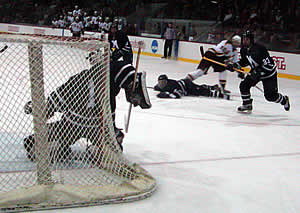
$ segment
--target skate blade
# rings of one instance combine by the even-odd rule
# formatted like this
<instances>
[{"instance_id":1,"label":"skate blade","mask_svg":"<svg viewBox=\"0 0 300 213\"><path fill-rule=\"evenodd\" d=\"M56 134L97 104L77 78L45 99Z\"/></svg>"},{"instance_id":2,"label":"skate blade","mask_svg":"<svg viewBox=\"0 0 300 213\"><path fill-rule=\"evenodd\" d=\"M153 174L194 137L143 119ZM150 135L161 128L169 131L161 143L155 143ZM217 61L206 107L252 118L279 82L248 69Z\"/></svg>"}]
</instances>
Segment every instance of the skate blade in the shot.
<instances>
[{"instance_id":1,"label":"skate blade","mask_svg":"<svg viewBox=\"0 0 300 213\"><path fill-rule=\"evenodd\" d=\"M237 111L238 113L243 114L251 114L253 112L250 110L246 110L248 111Z\"/></svg>"},{"instance_id":2,"label":"skate blade","mask_svg":"<svg viewBox=\"0 0 300 213\"><path fill-rule=\"evenodd\" d=\"M224 99L229 100L230 100L230 95L225 95L224 93Z\"/></svg>"}]
</instances>

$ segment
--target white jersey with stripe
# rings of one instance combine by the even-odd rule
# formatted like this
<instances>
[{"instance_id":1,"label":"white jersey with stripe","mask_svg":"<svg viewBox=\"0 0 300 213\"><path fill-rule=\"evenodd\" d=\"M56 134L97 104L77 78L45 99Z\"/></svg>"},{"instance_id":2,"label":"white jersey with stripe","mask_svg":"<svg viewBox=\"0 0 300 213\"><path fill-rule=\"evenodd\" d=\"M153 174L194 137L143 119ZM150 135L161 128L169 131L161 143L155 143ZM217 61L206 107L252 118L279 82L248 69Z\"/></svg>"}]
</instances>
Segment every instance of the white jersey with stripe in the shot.
<instances>
[{"instance_id":1,"label":"white jersey with stripe","mask_svg":"<svg viewBox=\"0 0 300 213\"><path fill-rule=\"evenodd\" d=\"M216 54L216 56L222 57L223 56L227 57L230 62L232 63L236 63L238 60L238 53L236 48L227 40L223 40L218 44L209 49L209 51L211 51Z\"/></svg>"},{"instance_id":2,"label":"white jersey with stripe","mask_svg":"<svg viewBox=\"0 0 300 213\"><path fill-rule=\"evenodd\" d=\"M71 29L75 32L79 32L83 30L84 26L83 26L82 22L74 22L70 25L70 29Z\"/></svg>"}]
</instances>

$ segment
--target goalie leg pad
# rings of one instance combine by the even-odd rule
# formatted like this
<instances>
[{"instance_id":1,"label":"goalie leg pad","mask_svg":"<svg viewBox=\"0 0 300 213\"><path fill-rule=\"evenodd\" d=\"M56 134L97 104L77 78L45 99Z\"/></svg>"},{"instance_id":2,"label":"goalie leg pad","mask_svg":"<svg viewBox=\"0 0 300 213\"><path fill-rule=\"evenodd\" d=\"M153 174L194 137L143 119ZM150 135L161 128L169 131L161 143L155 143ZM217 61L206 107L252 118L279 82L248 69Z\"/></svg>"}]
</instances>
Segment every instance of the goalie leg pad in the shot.
<instances>
[{"instance_id":1,"label":"goalie leg pad","mask_svg":"<svg viewBox=\"0 0 300 213\"><path fill-rule=\"evenodd\" d=\"M137 80L136 85L134 91L132 91L133 83L132 81L125 90L126 94L127 101L131 103L135 106L139 105L142 109L146 109L151 108L152 105L151 104L147 89L146 84L146 73L144 72L137 74Z\"/></svg>"}]
</instances>

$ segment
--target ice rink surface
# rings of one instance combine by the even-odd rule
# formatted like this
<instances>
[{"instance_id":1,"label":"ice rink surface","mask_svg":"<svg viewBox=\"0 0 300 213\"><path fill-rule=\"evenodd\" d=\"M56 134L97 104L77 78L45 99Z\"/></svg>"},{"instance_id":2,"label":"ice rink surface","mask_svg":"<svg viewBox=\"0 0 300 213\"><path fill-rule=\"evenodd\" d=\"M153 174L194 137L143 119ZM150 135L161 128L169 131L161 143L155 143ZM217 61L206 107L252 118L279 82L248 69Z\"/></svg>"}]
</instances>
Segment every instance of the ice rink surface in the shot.
<instances>
[{"instance_id":1,"label":"ice rink surface","mask_svg":"<svg viewBox=\"0 0 300 213\"><path fill-rule=\"evenodd\" d=\"M153 107L148 110L143 110L138 107L133 108L129 130L124 140L124 154L131 160L139 163L157 179L158 188L151 198L131 203L70 209L54 210L48 212L68 212L145 213L242 213L293 213L300 212L300 81L278 78L279 90L282 94L290 95L291 111L287 113L280 104L267 102L259 90L252 88L253 102L254 111L250 116L237 113L236 109L241 103L238 87L240 80L235 73L228 72L227 82L227 89L231 90L233 95L231 101L220 99L201 97L184 97L180 99L158 99L154 90L148 89ZM147 86L154 86L159 75L166 74L171 78L178 80L195 69L198 65L177 61L167 60L146 56L141 56L139 70L147 73ZM125 100L124 92L122 90L117 99L117 126L124 129L124 117L127 113L129 105ZM208 74L194 81L199 84L205 83L212 85L218 83L218 75L210 70ZM258 86L263 87L259 82Z\"/></svg>"}]
</instances>

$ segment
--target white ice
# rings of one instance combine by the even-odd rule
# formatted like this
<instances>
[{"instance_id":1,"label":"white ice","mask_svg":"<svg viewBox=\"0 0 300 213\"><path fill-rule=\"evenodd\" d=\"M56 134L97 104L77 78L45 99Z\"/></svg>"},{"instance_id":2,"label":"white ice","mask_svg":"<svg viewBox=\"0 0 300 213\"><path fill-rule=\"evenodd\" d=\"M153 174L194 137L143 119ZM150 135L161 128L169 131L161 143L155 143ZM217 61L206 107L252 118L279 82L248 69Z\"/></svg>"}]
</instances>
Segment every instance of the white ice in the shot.
<instances>
[{"instance_id":1,"label":"white ice","mask_svg":"<svg viewBox=\"0 0 300 213\"><path fill-rule=\"evenodd\" d=\"M129 129L124 142L124 154L131 160L139 163L156 178L158 185L157 191L150 198L140 201L130 203L69 209L55 210L48 212L91 212L126 213L163 213L167 212L186 213L255 213L287 213L300 212L300 81L284 79L278 79L280 93L289 95L291 103L291 112L286 112L280 104L267 102L260 91L253 87L252 92L254 100L254 109L251 115L237 114L236 109L241 103L238 87L240 81L235 73L228 73L227 89L231 90L233 95L232 100L228 100L200 97L185 97L176 100L170 99L157 99L155 90L149 89L149 93L153 107L148 110L143 110L137 107L133 109ZM178 61L170 61L147 56L141 56L139 71L146 71L148 86L154 86L159 74L167 74L169 78L178 79L182 78L195 69L197 65ZM127 113L129 105L125 100L123 91L117 98L117 127L124 127L124 117ZM195 81L200 84L204 83L212 85L218 83L218 74L211 72Z\"/></svg>"}]
</instances>

